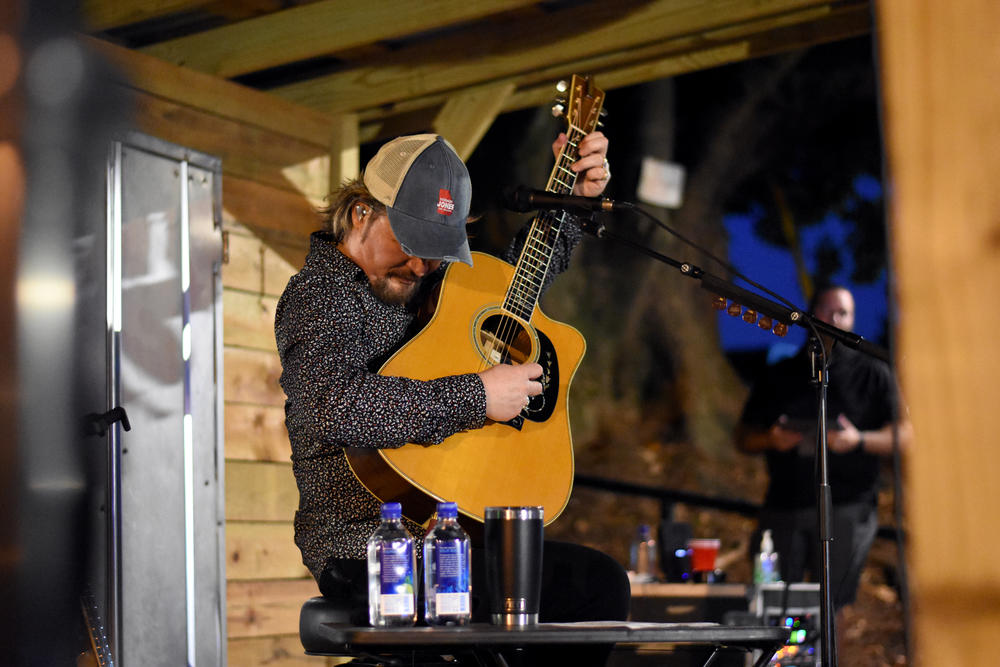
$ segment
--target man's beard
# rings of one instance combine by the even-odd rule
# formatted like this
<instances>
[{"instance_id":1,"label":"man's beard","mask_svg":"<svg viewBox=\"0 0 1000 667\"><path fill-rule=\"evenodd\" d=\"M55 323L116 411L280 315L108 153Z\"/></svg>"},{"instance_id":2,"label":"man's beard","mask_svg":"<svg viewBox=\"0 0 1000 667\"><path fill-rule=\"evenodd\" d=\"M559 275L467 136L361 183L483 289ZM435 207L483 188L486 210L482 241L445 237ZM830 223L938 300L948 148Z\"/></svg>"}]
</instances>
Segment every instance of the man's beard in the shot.
<instances>
[{"instance_id":1,"label":"man's beard","mask_svg":"<svg viewBox=\"0 0 1000 667\"><path fill-rule=\"evenodd\" d=\"M372 290L376 297L385 303L390 305L403 306L407 305L419 289L422 279L414 276L390 273L377 279L376 281L371 283ZM400 278L413 278L415 282L409 283L392 280L393 277Z\"/></svg>"}]
</instances>

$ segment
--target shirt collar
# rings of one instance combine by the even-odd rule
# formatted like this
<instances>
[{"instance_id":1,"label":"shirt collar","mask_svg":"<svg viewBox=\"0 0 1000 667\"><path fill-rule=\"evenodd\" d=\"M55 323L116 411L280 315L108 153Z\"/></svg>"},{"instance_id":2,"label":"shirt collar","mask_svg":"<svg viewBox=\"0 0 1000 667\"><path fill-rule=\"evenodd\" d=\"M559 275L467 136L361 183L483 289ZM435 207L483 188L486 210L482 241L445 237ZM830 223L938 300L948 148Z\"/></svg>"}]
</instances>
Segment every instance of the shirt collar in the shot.
<instances>
[{"instance_id":1,"label":"shirt collar","mask_svg":"<svg viewBox=\"0 0 1000 667\"><path fill-rule=\"evenodd\" d=\"M332 234L325 231L317 231L310 234L310 254L317 258L320 262L326 264L334 271L348 275L355 281L367 283L367 277L363 270L340 250Z\"/></svg>"}]
</instances>

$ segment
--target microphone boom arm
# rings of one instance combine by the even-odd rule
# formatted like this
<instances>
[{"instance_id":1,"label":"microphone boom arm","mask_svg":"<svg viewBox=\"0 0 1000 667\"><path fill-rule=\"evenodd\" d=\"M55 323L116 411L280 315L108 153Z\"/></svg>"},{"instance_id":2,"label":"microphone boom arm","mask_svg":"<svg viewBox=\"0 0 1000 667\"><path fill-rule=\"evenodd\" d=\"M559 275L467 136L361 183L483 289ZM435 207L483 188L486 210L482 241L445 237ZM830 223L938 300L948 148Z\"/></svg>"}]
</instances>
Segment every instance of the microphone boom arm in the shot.
<instances>
[{"instance_id":1,"label":"microphone boom arm","mask_svg":"<svg viewBox=\"0 0 1000 667\"><path fill-rule=\"evenodd\" d=\"M597 220L596 213L586 217L576 217L577 221L583 230L599 238L612 240L632 248L679 270L682 275L698 280L702 288L748 307L787 325L798 325L811 332L817 330L846 345L878 359L891 363L891 357L885 348L872 343L856 333L843 330L823 322L803 311L791 309L767 298L736 285L730 281L714 275L689 262L682 262L651 249L639 243L608 230L605 225ZM617 207L631 206L622 202L614 202Z\"/></svg>"}]
</instances>

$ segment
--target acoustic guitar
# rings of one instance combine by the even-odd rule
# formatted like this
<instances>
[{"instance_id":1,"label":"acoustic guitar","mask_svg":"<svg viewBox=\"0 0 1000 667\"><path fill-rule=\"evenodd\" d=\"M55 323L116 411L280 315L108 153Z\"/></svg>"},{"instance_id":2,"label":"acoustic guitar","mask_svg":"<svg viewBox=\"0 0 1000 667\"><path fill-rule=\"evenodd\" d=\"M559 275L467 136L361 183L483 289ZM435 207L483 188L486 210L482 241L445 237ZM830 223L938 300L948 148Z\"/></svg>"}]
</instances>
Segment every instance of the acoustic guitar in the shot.
<instances>
[{"instance_id":1,"label":"acoustic guitar","mask_svg":"<svg viewBox=\"0 0 1000 667\"><path fill-rule=\"evenodd\" d=\"M543 393L533 398L521 414L507 423L489 422L483 428L457 433L435 446L408 444L396 449L347 448L346 455L356 477L382 502L399 501L406 517L426 525L440 499L457 502L460 513L481 523L485 506L544 506L546 524L552 521L564 510L572 489L574 465L568 410L569 386L585 351L585 340L576 329L549 319L540 310L537 302L565 213L546 211L535 216L519 259L514 266L483 253L473 253L473 269L457 261L447 268L432 318L422 330L383 365L379 374L427 380L444 376L477 372L499 363L539 363L543 369ZM604 95L587 77L573 76L562 116L566 119L568 142L556 159L546 190L565 195L572 191L577 177L569 168L578 158L578 143L597 127Z\"/></svg>"}]
</instances>

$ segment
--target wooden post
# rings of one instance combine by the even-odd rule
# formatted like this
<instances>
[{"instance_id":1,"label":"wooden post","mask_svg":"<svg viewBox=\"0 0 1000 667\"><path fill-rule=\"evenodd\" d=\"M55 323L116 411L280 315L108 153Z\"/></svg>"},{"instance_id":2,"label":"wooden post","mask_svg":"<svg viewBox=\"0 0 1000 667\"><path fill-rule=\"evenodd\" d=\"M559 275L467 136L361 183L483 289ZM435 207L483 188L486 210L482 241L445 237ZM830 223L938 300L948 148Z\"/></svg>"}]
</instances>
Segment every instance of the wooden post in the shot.
<instances>
[{"instance_id":1,"label":"wooden post","mask_svg":"<svg viewBox=\"0 0 1000 667\"><path fill-rule=\"evenodd\" d=\"M360 172L359 121L357 114L342 114L333 118L331 138L329 178L329 191L334 191L346 179L356 178Z\"/></svg>"},{"instance_id":2,"label":"wooden post","mask_svg":"<svg viewBox=\"0 0 1000 667\"><path fill-rule=\"evenodd\" d=\"M1000 23L1000 3L990 0L943 2L936 0L884 0L876 4L891 182L891 232L898 282L899 320L897 353L900 372L915 431L914 447L907 461L909 537L916 657L922 665L992 664L996 660L995 633L1000 624L1000 533L996 516L1000 501L1000 433L996 421L1000 356L995 348L1000 328L997 288L1000 282L1000 60L996 28Z\"/></svg>"}]
</instances>

